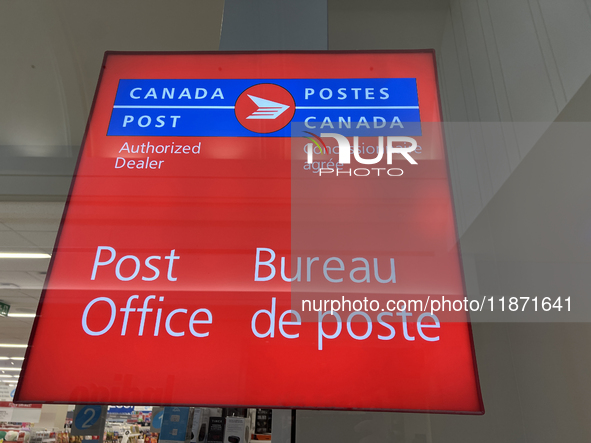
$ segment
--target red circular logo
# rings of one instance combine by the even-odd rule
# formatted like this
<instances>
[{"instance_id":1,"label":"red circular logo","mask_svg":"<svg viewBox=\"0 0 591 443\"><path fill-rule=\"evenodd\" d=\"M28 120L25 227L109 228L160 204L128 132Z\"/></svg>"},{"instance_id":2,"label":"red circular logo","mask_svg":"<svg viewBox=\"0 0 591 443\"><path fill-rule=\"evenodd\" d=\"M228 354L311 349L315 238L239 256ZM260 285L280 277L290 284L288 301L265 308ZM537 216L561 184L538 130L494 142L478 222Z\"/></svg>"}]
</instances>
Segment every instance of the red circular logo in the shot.
<instances>
[{"instance_id":1,"label":"red circular logo","mask_svg":"<svg viewBox=\"0 0 591 443\"><path fill-rule=\"evenodd\" d=\"M293 118L295 111L295 102L291 94L284 88L274 84L259 84L249 88L242 93L238 98L235 105L235 111L236 117L242 126L251 131L258 133L270 133L275 132L285 127Z\"/></svg>"}]
</instances>

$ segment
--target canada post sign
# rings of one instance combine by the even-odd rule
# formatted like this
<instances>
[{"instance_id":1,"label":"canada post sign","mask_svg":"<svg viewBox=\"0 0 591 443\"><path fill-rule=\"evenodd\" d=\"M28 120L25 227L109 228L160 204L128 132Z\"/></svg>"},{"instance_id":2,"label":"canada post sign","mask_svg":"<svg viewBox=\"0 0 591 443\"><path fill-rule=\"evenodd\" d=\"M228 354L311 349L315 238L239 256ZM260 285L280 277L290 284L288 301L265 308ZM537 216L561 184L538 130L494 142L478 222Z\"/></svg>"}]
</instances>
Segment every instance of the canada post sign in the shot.
<instances>
[{"instance_id":1,"label":"canada post sign","mask_svg":"<svg viewBox=\"0 0 591 443\"><path fill-rule=\"evenodd\" d=\"M356 133L388 128L393 133L420 135L420 118L416 83L415 79L277 79L199 80L120 80L109 129L108 135L136 135L258 137L262 136L289 137L290 133L289 121L305 122L307 129L341 128L346 132ZM248 125L263 120L274 123L264 135Z\"/></svg>"},{"instance_id":2,"label":"canada post sign","mask_svg":"<svg viewBox=\"0 0 591 443\"><path fill-rule=\"evenodd\" d=\"M468 313L445 308L465 299L444 145L433 55L429 52L304 52L300 53L107 53L15 398L19 401L135 405L188 405L449 412L471 414L483 413ZM75 369L46 364L63 351L64 336L76 354ZM100 350L122 353L115 362Z\"/></svg>"}]
</instances>

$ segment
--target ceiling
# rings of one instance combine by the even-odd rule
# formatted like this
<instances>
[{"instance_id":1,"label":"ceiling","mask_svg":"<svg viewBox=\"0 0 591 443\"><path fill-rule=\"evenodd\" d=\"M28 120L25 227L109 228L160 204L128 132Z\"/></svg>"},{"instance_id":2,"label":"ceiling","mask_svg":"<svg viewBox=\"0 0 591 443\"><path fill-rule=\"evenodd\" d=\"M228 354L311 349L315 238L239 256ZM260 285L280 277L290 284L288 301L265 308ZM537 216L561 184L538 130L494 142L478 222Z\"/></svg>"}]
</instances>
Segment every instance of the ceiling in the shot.
<instances>
[{"instance_id":1,"label":"ceiling","mask_svg":"<svg viewBox=\"0 0 591 443\"><path fill-rule=\"evenodd\" d=\"M0 252L52 252L93 96L104 52L108 50L136 51L218 50L224 2L220 0L179 0L172 3L150 0L88 2L64 1L41 2L26 0L0 3L0 98ZM50 259L0 259L0 300L11 305L10 314L35 314ZM1 346L5 344L27 344L34 318L8 316L0 319L0 369L0 381L16 380L5 376L19 373L4 368L21 367L21 360L2 360L3 357L23 357L25 349Z\"/></svg>"}]
</instances>

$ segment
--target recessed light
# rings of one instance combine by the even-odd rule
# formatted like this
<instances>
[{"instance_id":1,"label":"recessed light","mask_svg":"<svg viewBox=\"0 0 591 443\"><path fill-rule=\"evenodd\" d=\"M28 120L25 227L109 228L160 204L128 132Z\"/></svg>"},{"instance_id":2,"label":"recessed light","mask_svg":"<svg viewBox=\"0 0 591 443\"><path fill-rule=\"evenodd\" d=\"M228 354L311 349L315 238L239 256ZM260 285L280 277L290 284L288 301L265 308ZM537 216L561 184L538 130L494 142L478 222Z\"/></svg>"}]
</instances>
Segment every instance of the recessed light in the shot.
<instances>
[{"instance_id":1,"label":"recessed light","mask_svg":"<svg viewBox=\"0 0 591 443\"><path fill-rule=\"evenodd\" d=\"M20 289L20 286L13 283L5 282L0 282L0 289L9 289L7 288L14 289Z\"/></svg>"},{"instance_id":2,"label":"recessed light","mask_svg":"<svg viewBox=\"0 0 591 443\"><path fill-rule=\"evenodd\" d=\"M24 360L24 357L10 357L11 360Z\"/></svg>"},{"instance_id":3,"label":"recessed light","mask_svg":"<svg viewBox=\"0 0 591 443\"><path fill-rule=\"evenodd\" d=\"M36 315L37 314L29 313L8 313L8 317L21 318L34 318Z\"/></svg>"},{"instance_id":4,"label":"recessed light","mask_svg":"<svg viewBox=\"0 0 591 443\"><path fill-rule=\"evenodd\" d=\"M17 259L22 259L20 258L26 259L49 258L51 257L51 255L44 253L18 253L0 252L0 258Z\"/></svg>"},{"instance_id":5,"label":"recessed light","mask_svg":"<svg viewBox=\"0 0 591 443\"><path fill-rule=\"evenodd\" d=\"M25 344L12 344L0 343L0 349L1 347L10 348L26 348L29 346Z\"/></svg>"},{"instance_id":6,"label":"recessed light","mask_svg":"<svg viewBox=\"0 0 591 443\"><path fill-rule=\"evenodd\" d=\"M21 369L22 368L8 367L4 367L0 368L0 370L7 371L20 371Z\"/></svg>"}]
</instances>

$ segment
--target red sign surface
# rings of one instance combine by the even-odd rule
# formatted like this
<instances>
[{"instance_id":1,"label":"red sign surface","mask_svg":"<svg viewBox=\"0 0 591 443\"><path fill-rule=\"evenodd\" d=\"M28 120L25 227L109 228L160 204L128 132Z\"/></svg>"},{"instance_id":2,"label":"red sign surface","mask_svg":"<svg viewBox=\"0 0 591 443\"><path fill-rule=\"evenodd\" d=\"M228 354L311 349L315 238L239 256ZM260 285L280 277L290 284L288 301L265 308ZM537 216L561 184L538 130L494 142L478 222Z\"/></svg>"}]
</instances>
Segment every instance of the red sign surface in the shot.
<instances>
[{"instance_id":1,"label":"red sign surface","mask_svg":"<svg viewBox=\"0 0 591 443\"><path fill-rule=\"evenodd\" d=\"M15 398L21 402L200 405L455 412L483 413L469 320L465 311L446 312L445 303L462 302L465 296L444 147L434 59L432 52L310 52L302 53L229 53L149 54L107 53L90 119ZM58 361L67 340L68 364Z\"/></svg>"}]
</instances>

